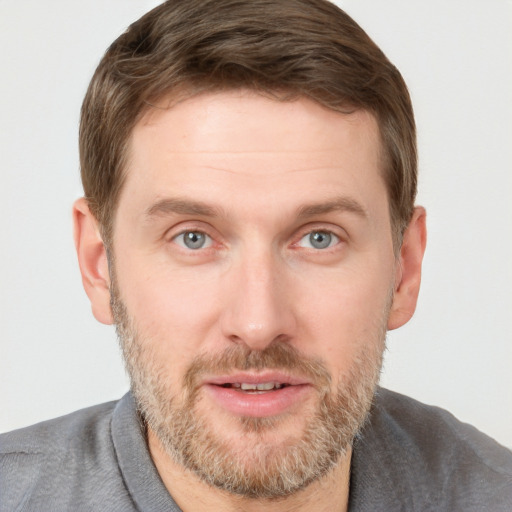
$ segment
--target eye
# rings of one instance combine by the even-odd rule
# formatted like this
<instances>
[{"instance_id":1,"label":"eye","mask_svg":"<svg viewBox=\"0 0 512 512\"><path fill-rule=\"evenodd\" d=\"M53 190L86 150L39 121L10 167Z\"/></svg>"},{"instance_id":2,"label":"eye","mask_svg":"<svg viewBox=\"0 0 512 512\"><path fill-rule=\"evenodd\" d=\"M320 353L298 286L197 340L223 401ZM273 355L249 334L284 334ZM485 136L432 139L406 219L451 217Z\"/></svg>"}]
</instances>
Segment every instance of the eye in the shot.
<instances>
[{"instance_id":1,"label":"eye","mask_svg":"<svg viewBox=\"0 0 512 512\"><path fill-rule=\"evenodd\" d=\"M185 231L176 236L173 240L180 246L186 249L196 250L210 247L212 245L212 241L211 237L204 233L200 231Z\"/></svg>"},{"instance_id":2,"label":"eye","mask_svg":"<svg viewBox=\"0 0 512 512\"><path fill-rule=\"evenodd\" d=\"M334 233L327 231L317 230L309 233L302 237L298 244L299 246L309 248L320 250L328 248L333 246L340 242L340 240Z\"/></svg>"}]
</instances>

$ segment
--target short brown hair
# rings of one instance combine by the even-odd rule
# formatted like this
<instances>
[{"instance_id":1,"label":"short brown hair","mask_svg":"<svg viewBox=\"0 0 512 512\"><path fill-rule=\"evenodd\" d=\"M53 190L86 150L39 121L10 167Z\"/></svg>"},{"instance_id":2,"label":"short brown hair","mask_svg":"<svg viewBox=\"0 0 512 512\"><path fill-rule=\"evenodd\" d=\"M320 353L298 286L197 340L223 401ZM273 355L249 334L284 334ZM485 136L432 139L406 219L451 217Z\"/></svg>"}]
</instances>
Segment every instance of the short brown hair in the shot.
<instances>
[{"instance_id":1,"label":"short brown hair","mask_svg":"<svg viewBox=\"0 0 512 512\"><path fill-rule=\"evenodd\" d=\"M108 245L113 235L113 218L122 184L130 137L133 127L151 105L166 96L179 93L191 96L199 92L246 88L286 100L305 96L332 110L366 109L375 116L379 125L384 153L384 177L388 192L395 247L400 247L401 237L412 215L417 185L417 163L415 125L411 102L405 83L398 71L369 37L345 12L326 0L169 0L151 11L130 26L107 50L92 79L82 106L80 128L80 159L83 188L91 210L100 224L104 240Z\"/></svg>"}]
</instances>

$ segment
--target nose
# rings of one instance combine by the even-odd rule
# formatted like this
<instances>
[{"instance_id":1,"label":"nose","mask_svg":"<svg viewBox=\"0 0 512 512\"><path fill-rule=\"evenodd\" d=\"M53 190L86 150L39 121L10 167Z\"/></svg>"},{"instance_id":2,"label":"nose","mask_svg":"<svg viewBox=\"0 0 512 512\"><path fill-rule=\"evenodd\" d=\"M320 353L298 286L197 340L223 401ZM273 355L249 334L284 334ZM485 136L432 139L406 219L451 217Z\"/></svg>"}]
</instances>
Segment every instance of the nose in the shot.
<instances>
[{"instance_id":1,"label":"nose","mask_svg":"<svg viewBox=\"0 0 512 512\"><path fill-rule=\"evenodd\" d=\"M224 293L229 294L222 316L221 326L224 336L236 343L244 344L252 350L262 351L274 341L286 341L295 337L296 320L293 310L293 296L287 283L288 279L284 263L277 256L268 251L258 255L253 254L249 257L240 259L233 267L226 278L230 281Z\"/></svg>"}]
</instances>

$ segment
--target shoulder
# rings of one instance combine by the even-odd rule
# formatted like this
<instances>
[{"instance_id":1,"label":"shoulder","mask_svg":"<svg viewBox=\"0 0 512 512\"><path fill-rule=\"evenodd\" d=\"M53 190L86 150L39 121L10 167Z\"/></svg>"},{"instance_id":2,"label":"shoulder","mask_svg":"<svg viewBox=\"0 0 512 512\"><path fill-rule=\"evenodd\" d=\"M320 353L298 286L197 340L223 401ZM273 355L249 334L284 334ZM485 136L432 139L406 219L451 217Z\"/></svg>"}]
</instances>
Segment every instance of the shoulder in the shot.
<instances>
[{"instance_id":1,"label":"shoulder","mask_svg":"<svg viewBox=\"0 0 512 512\"><path fill-rule=\"evenodd\" d=\"M74 412L68 415L64 416L0 435L0 466L3 475L6 469L18 472L30 461L28 468L32 473L37 471L37 461L44 461L46 470L53 465L59 465L76 463L79 456L81 462L90 462L103 457L104 449L108 448L110 424L112 413L117 402L110 402Z\"/></svg>"},{"instance_id":2,"label":"shoulder","mask_svg":"<svg viewBox=\"0 0 512 512\"><path fill-rule=\"evenodd\" d=\"M116 486L120 480L115 470L116 462L115 450L111 438L111 419L117 402L110 402L74 412L75 413L0 435L0 493L3 497L0 510L12 510L30 503L29 509L53 506L56 509L65 509L67 504L75 503L71 508L79 511L82 498L95 493L99 497L104 489L109 489Z\"/></svg>"},{"instance_id":3,"label":"shoulder","mask_svg":"<svg viewBox=\"0 0 512 512\"><path fill-rule=\"evenodd\" d=\"M83 437L84 432L89 438L91 434L98 434L107 427L117 402L114 401L79 410L67 415L39 423L0 435L0 456L13 453L34 454L49 454L68 450L71 446L84 444L88 446Z\"/></svg>"},{"instance_id":4,"label":"shoulder","mask_svg":"<svg viewBox=\"0 0 512 512\"><path fill-rule=\"evenodd\" d=\"M486 467L490 470L505 477L512 478L512 452L471 425L460 421L447 411L441 408L424 404L416 400L388 390L381 389L377 395L375 406L379 413L377 414L379 423L384 424L409 448L426 458L433 467L437 464L445 466L448 461L456 460L470 462L474 465Z\"/></svg>"},{"instance_id":5,"label":"shoulder","mask_svg":"<svg viewBox=\"0 0 512 512\"><path fill-rule=\"evenodd\" d=\"M445 410L425 404L391 391L379 389L368 422L354 446L355 465L359 475L354 478L361 484L358 488L368 499L372 499L371 488L381 487L381 493L393 491L396 504L408 503L404 510L463 510L467 511L486 510L512 510L512 452L470 425L461 422Z\"/></svg>"}]
</instances>

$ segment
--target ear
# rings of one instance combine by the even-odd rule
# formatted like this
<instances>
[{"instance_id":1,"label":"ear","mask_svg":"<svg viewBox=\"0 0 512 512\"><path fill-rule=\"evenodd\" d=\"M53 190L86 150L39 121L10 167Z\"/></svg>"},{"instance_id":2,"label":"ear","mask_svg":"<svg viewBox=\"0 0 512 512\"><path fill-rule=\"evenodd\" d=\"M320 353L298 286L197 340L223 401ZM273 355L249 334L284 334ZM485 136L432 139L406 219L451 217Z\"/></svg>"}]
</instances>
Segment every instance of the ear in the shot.
<instances>
[{"instance_id":1,"label":"ear","mask_svg":"<svg viewBox=\"0 0 512 512\"><path fill-rule=\"evenodd\" d=\"M98 222L90 211L85 198L80 198L73 205L74 238L83 285L86 293L90 300L93 314L98 321L105 324L113 324L113 319L110 304L110 281L107 256L105 247L99 231Z\"/></svg>"},{"instance_id":2,"label":"ear","mask_svg":"<svg viewBox=\"0 0 512 512\"><path fill-rule=\"evenodd\" d=\"M411 220L404 234L403 240L397 264L395 289L392 306L388 320L388 330L392 330L402 326L409 321L415 310L420 287L422 262L426 244L426 210L422 207L416 207Z\"/></svg>"}]
</instances>

